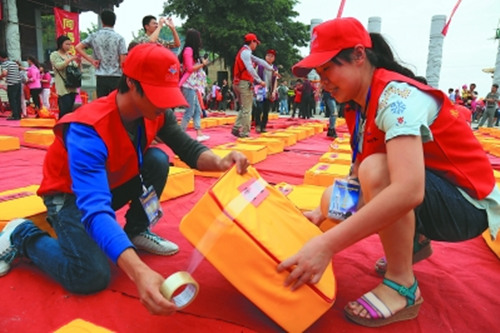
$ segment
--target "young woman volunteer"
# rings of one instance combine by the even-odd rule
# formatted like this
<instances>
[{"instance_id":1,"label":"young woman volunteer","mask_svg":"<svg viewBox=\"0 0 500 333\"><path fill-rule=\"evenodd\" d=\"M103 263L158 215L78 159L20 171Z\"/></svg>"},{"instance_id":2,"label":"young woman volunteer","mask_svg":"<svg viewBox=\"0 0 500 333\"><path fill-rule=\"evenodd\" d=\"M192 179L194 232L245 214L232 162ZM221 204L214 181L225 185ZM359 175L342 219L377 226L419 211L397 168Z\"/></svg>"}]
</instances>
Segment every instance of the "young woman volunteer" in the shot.
<instances>
[{"instance_id":1,"label":"young woman volunteer","mask_svg":"<svg viewBox=\"0 0 500 333\"><path fill-rule=\"evenodd\" d=\"M416 317L423 299L412 269L414 239L417 232L430 239L448 241L460 241L479 236L489 225L492 236L496 236L500 222L500 190L496 187L491 165L479 142L475 138L461 113L450 102L446 94L416 81L413 73L396 62L388 45L380 35L368 33L356 18L339 18L319 24L313 31L310 55L295 65L292 72L301 78L314 68L320 76L323 87L340 103L351 101L357 106L345 115L351 135L354 159L352 178L359 178L364 205L336 227L309 241L298 253L282 262L277 271L291 270L284 284L295 289L306 283L317 283L333 255L371 234L378 233L384 248L387 264L385 276L382 283L345 307L345 314L351 320L364 326L379 326ZM309 215L309 219L317 221L326 215L325 209L318 209ZM329 203L331 188L325 195Z\"/></svg>"}]
</instances>

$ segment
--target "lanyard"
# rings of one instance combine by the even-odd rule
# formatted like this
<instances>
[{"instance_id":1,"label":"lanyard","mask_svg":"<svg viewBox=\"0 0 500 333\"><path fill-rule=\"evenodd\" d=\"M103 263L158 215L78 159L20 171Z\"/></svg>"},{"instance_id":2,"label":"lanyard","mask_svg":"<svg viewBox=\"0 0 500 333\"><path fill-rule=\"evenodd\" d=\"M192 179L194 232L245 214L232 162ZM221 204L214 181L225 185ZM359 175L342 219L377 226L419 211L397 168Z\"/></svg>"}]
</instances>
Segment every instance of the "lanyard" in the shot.
<instances>
[{"instance_id":1,"label":"lanyard","mask_svg":"<svg viewBox=\"0 0 500 333\"><path fill-rule=\"evenodd\" d=\"M141 144L142 132L142 128L139 124L137 134L137 150L139 169L139 173L141 169L142 168L143 160L142 149Z\"/></svg>"},{"instance_id":2,"label":"lanyard","mask_svg":"<svg viewBox=\"0 0 500 333\"><path fill-rule=\"evenodd\" d=\"M352 173L352 169L357 157L359 149L360 140L360 136L361 118L362 118L360 106L356 110L356 119L354 132L354 136L351 147L353 151L352 157L352 161L350 173ZM365 102L365 118L366 116L366 112L371 95L371 87L370 87L367 94Z\"/></svg>"}]
</instances>

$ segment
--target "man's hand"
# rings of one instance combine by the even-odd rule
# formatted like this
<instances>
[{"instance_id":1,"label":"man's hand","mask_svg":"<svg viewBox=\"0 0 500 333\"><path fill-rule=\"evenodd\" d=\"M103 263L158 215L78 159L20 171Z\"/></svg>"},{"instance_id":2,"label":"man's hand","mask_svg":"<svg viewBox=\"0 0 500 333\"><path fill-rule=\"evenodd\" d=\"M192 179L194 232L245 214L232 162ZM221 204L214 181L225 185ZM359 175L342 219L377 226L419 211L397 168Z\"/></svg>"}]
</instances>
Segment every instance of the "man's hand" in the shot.
<instances>
[{"instance_id":1,"label":"man's hand","mask_svg":"<svg viewBox=\"0 0 500 333\"><path fill-rule=\"evenodd\" d=\"M225 171L232 167L233 163L234 164L236 165L237 173L240 174L244 174L247 170L249 163L247 157L241 153L237 151L232 151L227 155L221 159L219 164L222 171Z\"/></svg>"}]
</instances>

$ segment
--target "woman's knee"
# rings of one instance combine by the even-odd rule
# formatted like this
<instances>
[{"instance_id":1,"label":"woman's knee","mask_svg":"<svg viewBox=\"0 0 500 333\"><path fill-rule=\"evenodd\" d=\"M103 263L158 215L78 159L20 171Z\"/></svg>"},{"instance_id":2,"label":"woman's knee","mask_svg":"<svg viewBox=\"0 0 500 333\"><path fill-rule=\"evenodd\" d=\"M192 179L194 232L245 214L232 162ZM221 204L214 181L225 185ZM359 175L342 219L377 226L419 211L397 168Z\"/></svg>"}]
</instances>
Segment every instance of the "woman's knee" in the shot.
<instances>
[{"instance_id":1,"label":"woman's knee","mask_svg":"<svg viewBox=\"0 0 500 333\"><path fill-rule=\"evenodd\" d=\"M390 184L390 177L387 163L386 154L373 154L364 159L362 163L359 165L358 172L358 176L365 202L370 200Z\"/></svg>"}]
</instances>

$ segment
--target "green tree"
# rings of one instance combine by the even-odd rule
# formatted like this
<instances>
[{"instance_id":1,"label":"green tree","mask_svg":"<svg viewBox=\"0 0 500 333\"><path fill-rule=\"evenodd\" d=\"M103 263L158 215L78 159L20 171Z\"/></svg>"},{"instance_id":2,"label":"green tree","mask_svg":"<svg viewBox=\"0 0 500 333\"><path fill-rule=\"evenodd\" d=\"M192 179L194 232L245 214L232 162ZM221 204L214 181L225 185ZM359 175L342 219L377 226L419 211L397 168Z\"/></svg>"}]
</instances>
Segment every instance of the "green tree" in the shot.
<instances>
[{"instance_id":1,"label":"green tree","mask_svg":"<svg viewBox=\"0 0 500 333\"><path fill-rule=\"evenodd\" d=\"M217 54L224 60L226 65L232 68L235 56L243 43L243 36L249 32L254 32L262 43L255 52L256 56L263 57L266 50L272 48L278 51L275 64L283 66L282 72L290 72L291 66L301 58L297 47L307 46L309 26L291 19L299 15L293 8L298 0L187 0L166 0L164 10L165 15L175 15L187 20L183 25L183 29L194 28L200 31L203 43L203 48L208 51Z\"/></svg>"}]
</instances>

